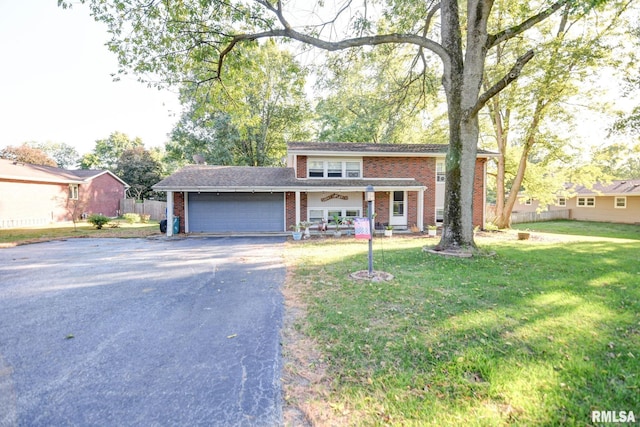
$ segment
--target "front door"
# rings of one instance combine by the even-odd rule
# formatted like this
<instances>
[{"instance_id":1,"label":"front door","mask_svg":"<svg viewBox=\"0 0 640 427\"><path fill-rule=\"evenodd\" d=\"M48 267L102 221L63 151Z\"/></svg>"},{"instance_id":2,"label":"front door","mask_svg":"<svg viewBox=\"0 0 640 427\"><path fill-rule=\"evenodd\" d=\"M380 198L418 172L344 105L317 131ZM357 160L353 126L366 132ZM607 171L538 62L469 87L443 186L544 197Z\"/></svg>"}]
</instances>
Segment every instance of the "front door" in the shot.
<instances>
[{"instance_id":1,"label":"front door","mask_svg":"<svg viewBox=\"0 0 640 427\"><path fill-rule=\"evenodd\" d=\"M405 191L393 191L392 193L390 210L391 214L390 221L390 225L397 227L407 227L407 199Z\"/></svg>"}]
</instances>

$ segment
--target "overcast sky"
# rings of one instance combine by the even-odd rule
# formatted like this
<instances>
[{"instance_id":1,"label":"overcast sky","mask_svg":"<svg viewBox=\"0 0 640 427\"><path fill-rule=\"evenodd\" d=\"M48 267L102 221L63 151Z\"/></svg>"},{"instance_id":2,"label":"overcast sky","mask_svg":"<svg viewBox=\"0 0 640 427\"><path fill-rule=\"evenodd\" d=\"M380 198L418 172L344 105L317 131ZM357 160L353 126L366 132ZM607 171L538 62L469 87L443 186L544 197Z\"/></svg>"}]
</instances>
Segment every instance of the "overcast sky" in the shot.
<instances>
[{"instance_id":1,"label":"overcast sky","mask_svg":"<svg viewBox=\"0 0 640 427\"><path fill-rule=\"evenodd\" d=\"M109 75L117 70L117 61L104 45L108 37L104 25L93 21L86 6L77 4L69 11L57 7L57 0L0 0L0 50L2 59L0 69L0 148L29 141L46 142L64 142L74 146L81 155L92 150L96 140L106 138L114 131L124 132L131 137L139 136L148 148L163 145L173 125L178 120L179 106L175 93L149 88L131 78L114 83Z\"/></svg>"}]
</instances>

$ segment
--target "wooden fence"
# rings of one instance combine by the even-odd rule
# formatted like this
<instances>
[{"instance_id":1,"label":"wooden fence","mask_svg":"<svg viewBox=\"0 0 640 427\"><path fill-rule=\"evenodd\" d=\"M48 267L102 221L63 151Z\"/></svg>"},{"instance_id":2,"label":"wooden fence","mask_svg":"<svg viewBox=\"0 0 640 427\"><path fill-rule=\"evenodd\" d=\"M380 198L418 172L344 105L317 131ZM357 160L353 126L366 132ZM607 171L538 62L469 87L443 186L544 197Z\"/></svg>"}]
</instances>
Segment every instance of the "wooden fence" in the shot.
<instances>
[{"instance_id":1,"label":"wooden fence","mask_svg":"<svg viewBox=\"0 0 640 427\"><path fill-rule=\"evenodd\" d=\"M150 215L150 219L155 220L161 220L166 218L166 202L151 200L138 201L134 199L121 199L120 204L120 214L129 213L136 213L140 215L146 214Z\"/></svg>"},{"instance_id":2,"label":"wooden fence","mask_svg":"<svg viewBox=\"0 0 640 427\"><path fill-rule=\"evenodd\" d=\"M560 209L558 210L554 210L537 213L535 211L529 212L516 212L511 214L511 224L534 222L548 221L560 219L571 219L571 209ZM487 206L486 213L486 219L487 223L491 223L495 217L495 206Z\"/></svg>"}]
</instances>

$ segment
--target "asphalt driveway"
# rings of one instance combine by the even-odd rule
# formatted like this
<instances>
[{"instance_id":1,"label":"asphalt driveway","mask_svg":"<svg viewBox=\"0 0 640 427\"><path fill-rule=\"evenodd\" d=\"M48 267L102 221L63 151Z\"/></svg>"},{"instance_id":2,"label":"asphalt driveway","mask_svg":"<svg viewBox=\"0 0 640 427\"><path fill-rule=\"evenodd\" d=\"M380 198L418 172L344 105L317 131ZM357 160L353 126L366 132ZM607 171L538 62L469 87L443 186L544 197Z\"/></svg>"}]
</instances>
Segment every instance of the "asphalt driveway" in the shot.
<instances>
[{"instance_id":1,"label":"asphalt driveway","mask_svg":"<svg viewBox=\"0 0 640 427\"><path fill-rule=\"evenodd\" d=\"M0 426L119 425L152 426L177 425L270 426L282 424L279 333L283 312L280 287L285 277L280 237L192 238L179 240L115 239L76 239L0 249Z\"/></svg>"}]
</instances>

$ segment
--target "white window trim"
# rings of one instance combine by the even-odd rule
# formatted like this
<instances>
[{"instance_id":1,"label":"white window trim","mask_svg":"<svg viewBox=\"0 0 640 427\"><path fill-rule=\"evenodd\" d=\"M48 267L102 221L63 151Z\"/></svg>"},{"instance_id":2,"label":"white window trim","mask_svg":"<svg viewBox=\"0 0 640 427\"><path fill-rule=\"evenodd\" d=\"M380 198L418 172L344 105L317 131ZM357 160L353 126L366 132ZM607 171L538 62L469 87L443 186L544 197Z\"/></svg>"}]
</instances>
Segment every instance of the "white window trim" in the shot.
<instances>
[{"instance_id":1,"label":"white window trim","mask_svg":"<svg viewBox=\"0 0 640 427\"><path fill-rule=\"evenodd\" d=\"M576 201L576 206L579 207L591 208L595 208L596 204L595 197L588 197L584 196L586 197L578 197ZM589 206L588 202L589 200L593 200L593 204ZM582 205L581 203L582 200Z\"/></svg>"},{"instance_id":2,"label":"white window trim","mask_svg":"<svg viewBox=\"0 0 640 427\"><path fill-rule=\"evenodd\" d=\"M619 209L626 209L627 205L627 197L625 196L618 196L614 197L614 208ZM620 199L624 200L624 205L622 206L618 206L618 200Z\"/></svg>"},{"instance_id":3,"label":"white window trim","mask_svg":"<svg viewBox=\"0 0 640 427\"><path fill-rule=\"evenodd\" d=\"M566 197L559 197L557 200L557 206L566 207Z\"/></svg>"},{"instance_id":4,"label":"white window trim","mask_svg":"<svg viewBox=\"0 0 640 427\"><path fill-rule=\"evenodd\" d=\"M436 161L436 174L435 179L437 184L444 184L446 180L446 171L445 162L443 161ZM442 168L442 172L438 172L438 166L440 166L440 164Z\"/></svg>"},{"instance_id":5,"label":"white window trim","mask_svg":"<svg viewBox=\"0 0 640 427\"><path fill-rule=\"evenodd\" d=\"M361 158L327 158L307 157L307 179L363 179L363 162ZM341 177L328 177L328 164L331 162L341 162ZM310 163L313 162L322 162L323 166L323 177L314 177L310 176L310 170L311 172ZM347 177L347 163L357 163L359 166L358 173L359 171L359 177Z\"/></svg>"},{"instance_id":6,"label":"white window trim","mask_svg":"<svg viewBox=\"0 0 640 427\"><path fill-rule=\"evenodd\" d=\"M356 211L357 215L353 216L353 218L362 216L362 207L309 207L307 210L307 217L310 221L311 215L311 211L323 211L322 217L328 224L332 222L333 218L328 216L328 211L341 211L340 217L342 218L346 217L346 211ZM313 224L318 224L317 222Z\"/></svg>"},{"instance_id":7,"label":"white window trim","mask_svg":"<svg viewBox=\"0 0 640 427\"><path fill-rule=\"evenodd\" d=\"M79 185L77 184L69 184L69 199L72 200L78 200L79 198Z\"/></svg>"}]
</instances>

